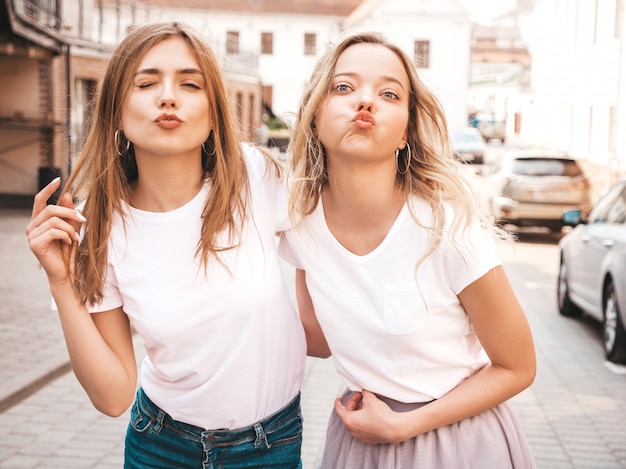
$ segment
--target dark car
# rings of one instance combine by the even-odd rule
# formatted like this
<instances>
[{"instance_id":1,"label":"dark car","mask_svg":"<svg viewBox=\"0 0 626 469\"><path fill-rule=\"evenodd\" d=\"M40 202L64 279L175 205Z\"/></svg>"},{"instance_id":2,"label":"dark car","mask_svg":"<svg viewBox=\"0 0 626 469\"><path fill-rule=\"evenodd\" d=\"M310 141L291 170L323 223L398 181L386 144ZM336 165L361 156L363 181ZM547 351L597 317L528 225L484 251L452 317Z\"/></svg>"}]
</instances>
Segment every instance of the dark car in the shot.
<instances>
[{"instance_id":1,"label":"dark car","mask_svg":"<svg viewBox=\"0 0 626 469\"><path fill-rule=\"evenodd\" d=\"M585 312L603 323L604 348L607 359L616 362L626 362L626 178L614 185L597 203L587 218L584 218L580 210L572 210L563 214L564 223L576 227L560 240L560 267L557 290L558 306L560 313L565 316L576 317L580 316Z\"/></svg>"},{"instance_id":2,"label":"dark car","mask_svg":"<svg viewBox=\"0 0 626 469\"><path fill-rule=\"evenodd\" d=\"M555 156L539 153L527 154L504 155L487 173L486 188L487 210L498 224L504 225L509 224L521 227L536 226L545 227L555 232L560 232L563 226L562 215L565 210L580 209L584 216L588 213L591 205L590 190L590 183L578 162L574 159L562 156Z\"/></svg>"}]
</instances>

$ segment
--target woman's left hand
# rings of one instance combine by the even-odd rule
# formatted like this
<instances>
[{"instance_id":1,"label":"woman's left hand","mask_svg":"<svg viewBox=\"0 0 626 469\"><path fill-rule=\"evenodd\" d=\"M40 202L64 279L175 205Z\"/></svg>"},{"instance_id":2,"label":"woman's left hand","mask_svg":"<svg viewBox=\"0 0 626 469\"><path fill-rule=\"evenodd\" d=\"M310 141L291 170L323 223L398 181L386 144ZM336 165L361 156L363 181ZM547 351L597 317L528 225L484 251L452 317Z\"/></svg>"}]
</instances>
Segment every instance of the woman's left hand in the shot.
<instances>
[{"instance_id":1,"label":"woman's left hand","mask_svg":"<svg viewBox=\"0 0 626 469\"><path fill-rule=\"evenodd\" d=\"M385 403L379 399L374 393L364 390L360 392L355 392L344 405L341 398L336 399L334 407L336 413L352 436L368 444L397 443L406 440L399 433L399 414L395 412Z\"/></svg>"}]
</instances>

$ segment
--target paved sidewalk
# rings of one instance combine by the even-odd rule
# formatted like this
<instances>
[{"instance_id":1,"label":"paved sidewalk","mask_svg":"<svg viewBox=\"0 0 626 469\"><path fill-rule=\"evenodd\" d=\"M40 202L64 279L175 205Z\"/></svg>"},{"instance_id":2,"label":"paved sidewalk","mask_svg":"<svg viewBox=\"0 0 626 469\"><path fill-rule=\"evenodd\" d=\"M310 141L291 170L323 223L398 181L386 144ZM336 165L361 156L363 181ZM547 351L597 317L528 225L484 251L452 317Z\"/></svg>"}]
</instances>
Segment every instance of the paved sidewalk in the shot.
<instances>
[{"instance_id":1,"label":"paved sidewalk","mask_svg":"<svg viewBox=\"0 0 626 469\"><path fill-rule=\"evenodd\" d=\"M128 421L127 415L114 419L99 414L92 406L72 373L68 372L67 355L58 318L51 310L47 283L27 245L24 230L29 217L26 212L0 210L0 469L84 469L88 468L117 469L122 466L124 432ZM599 341L599 326L591 322L569 320L558 315L554 301L554 289L558 259L554 245L538 244L532 247L545 259L545 267L540 269L526 263L520 246L516 252L502 251L505 267L529 317L537 348L538 376L533 386L511 400L530 442L539 469L626 469L626 375L623 367L616 367L604 362ZM302 398L304 424L303 469L315 469L320 455L333 399L343 389L330 360L308 359Z\"/></svg>"}]
</instances>

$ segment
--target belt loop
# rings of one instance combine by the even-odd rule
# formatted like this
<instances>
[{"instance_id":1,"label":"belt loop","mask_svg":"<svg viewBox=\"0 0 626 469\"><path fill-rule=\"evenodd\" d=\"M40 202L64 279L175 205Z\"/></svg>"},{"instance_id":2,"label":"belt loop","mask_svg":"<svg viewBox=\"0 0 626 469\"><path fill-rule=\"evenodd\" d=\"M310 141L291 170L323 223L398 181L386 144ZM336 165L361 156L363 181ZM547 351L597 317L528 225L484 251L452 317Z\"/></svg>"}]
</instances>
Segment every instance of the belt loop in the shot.
<instances>
[{"instance_id":1,"label":"belt loop","mask_svg":"<svg viewBox=\"0 0 626 469\"><path fill-rule=\"evenodd\" d=\"M254 424L254 429L256 434L256 438L254 444L254 448L258 448L263 445L267 449L272 448L267 439L267 435L262 426L261 423Z\"/></svg>"},{"instance_id":2,"label":"belt loop","mask_svg":"<svg viewBox=\"0 0 626 469\"><path fill-rule=\"evenodd\" d=\"M163 427L163 420L165 416L166 415L164 411L159 408L158 413L158 414L155 420L155 424L151 430L150 429L151 433L159 434Z\"/></svg>"}]
</instances>

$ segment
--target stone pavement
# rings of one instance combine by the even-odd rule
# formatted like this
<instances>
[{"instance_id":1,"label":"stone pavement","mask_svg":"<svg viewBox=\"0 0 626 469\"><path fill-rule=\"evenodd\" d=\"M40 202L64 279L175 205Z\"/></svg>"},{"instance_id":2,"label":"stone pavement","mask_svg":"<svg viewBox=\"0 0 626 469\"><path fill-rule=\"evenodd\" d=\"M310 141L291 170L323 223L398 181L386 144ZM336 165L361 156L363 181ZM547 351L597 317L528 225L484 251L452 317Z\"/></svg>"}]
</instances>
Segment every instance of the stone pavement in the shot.
<instances>
[{"instance_id":1,"label":"stone pavement","mask_svg":"<svg viewBox=\"0 0 626 469\"><path fill-rule=\"evenodd\" d=\"M101 415L93 408L69 368L61 330L56 316L50 309L50 299L45 278L28 248L24 232L29 213L0 209L0 469L50 468L54 469L121 468L123 458L123 441L128 415L115 419ZM626 469L626 373L623 368L604 363L601 354L598 325L588 321L572 321L559 317L554 304L554 286L558 259L554 245L533 245L545 259L545 269L538 269L526 263L520 248L517 254L503 252L505 266L529 317L536 341L538 361L538 376L533 386L511 400L526 432L539 469ZM323 444L326 425L333 400L343 387L335 372L331 361L309 358L302 395L304 422L303 469L315 469ZM142 357L141 344L137 344L138 360Z\"/></svg>"}]
</instances>

